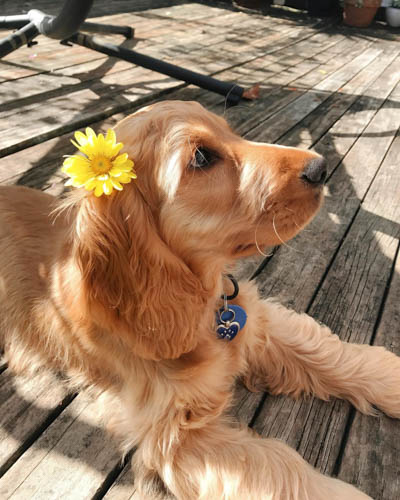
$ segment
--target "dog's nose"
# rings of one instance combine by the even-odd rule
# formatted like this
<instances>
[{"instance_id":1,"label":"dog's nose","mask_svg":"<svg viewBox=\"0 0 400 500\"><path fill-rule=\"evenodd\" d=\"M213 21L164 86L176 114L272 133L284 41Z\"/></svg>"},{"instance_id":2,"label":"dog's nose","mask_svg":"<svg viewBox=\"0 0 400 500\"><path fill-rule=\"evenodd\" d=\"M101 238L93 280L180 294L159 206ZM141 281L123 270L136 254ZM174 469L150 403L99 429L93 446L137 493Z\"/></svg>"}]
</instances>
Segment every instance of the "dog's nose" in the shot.
<instances>
[{"instance_id":1,"label":"dog's nose","mask_svg":"<svg viewBox=\"0 0 400 500\"><path fill-rule=\"evenodd\" d=\"M318 185L323 184L326 178L327 174L327 167L325 159L322 157L314 158L308 162L306 166L300 176L303 180L310 184L314 185Z\"/></svg>"}]
</instances>

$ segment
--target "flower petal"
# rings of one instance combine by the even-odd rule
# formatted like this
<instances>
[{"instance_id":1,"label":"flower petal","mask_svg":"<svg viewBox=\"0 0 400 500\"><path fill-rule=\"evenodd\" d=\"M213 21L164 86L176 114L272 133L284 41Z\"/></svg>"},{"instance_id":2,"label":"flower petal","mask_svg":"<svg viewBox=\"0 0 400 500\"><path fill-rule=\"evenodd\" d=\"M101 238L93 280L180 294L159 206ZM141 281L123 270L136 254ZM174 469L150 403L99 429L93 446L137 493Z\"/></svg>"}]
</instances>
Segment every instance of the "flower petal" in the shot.
<instances>
[{"instance_id":1,"label":"flower petal","mask_svg":"<svg viewBox=\"0 0 400 500\"><path fill-rule=\"evenodd\" d=\"M108 129L107 132L106 137L106 141L111 142L113 144L117 143L116 142L116 135L114 130L112 129Z\"/></svg>"},{"instance_id":2,"label":"flower petal","mask_svg":"<svg viewBox=\"0 0 400 500\"><path fill-rule=\"evenodd\" d=\"M115 189L121 191L123 188L123 186L115 179L112 178L110 179L112 184Z\"/></svg>"},{"instance_id":3,"label":"flower petal","mask_svg":"<svg viewBox=\"0 0 400 500\"><path fill-rule=\"evenodd\" d=\"M109 179L109 175L107 174L100 174L102 175L97 175L96 178L100 181L105 181Z\"/></svg>"},{"instance_id":4,"label":"flower petal","mask_svg":"<svg viewBox=\"0 0 400 500\"><path fill-rule=\"evenodd\" d=\"M106 156L105 153L105 142L104 137L100 132L97 136L97 144L96 151L97 155L102 156Z\"/></svg>"},{"instance_id":5,"label":"flower petal","mask_svg":"<svg viewBox=\"0 0 400 500\"><path fill-rule=\"evenodd\" d=\"M96 135L93 129L89 127L88 126L85 130L87 138L88 138L88 141L91 136L96 136Z\"/></svg>"},{"instance_id":6,"label":"flower petal","mask_svg":"<svg viewBox=\"0 0 400 500\"><path fill-rule=\"evenodd\" d=\"M84 134L80 131L76 131L74 135L76 140L80 146L84 146L88 141L88 139L85 134Z\"/></svg>"},{"instance_id":7,"label":"flower petal","mask_svg":"<svg viewBox=\"0 0 400 500\"><path fill-rule=\"evenodd\" d=\"M123 153L115 158L112 162L113 166L118 167L124 164L128 159L128 155L127 153ZM132 164L133 166L133 161Z\"/></svg>"},{"instance_id":8,"label":"flower petal","mask_svg":"<svg viewBox=\"0 0 400 500\"><path fill-rule=\"evenodd\" d=\"M63 163L63 166L68 167L74 165L82 165L80 166L90 167L91 163L90 162L86 157L79 155L74 155L65 159Z\"/></svg>"},{"instance_id":9,"label":"flower petal","mask_svg":"<svg viewBox=\"0 0 400 500\"><path fill-rule=\"evenodd\" d=\"M107 179L103 184L103 188L104 192L106 195L110 195L113 189L113 185L110 179Z\"/></svg>"},{"instance_id":10,"label":"flower petal","mask_svg":"<svg viewBox=\"0 0 400 500\"><path fill-rule=\"evenodd\" d=\"M97 183L94 193L96 197L100 197L103 193L103 184L101 183Z\"/></svg>"},{"instance_id":11,"label":"flower petal","mask_svg":"<svg viewBox=\"0 0 400 500\"><path fill-rule=\"evenodd\" d=\"M118 177L118 181L121 183L130 183L132 179L132 177L128 174L130 173L123 173Z\"/></svg>"},{"instance_id":12,"label":"flower petal","mask_svg":"<svg viewBox=\"0 0 400 500\"><path fill-rule=\"evenodd\" d=\"M115 157L123 147L123 143L117 143L112 145L112 151L111 149L112 156L110 157Z\"/></svg>"},{"instance_id":13,"label":"flower petal","mask_svg":"<svg viewBox=\"0 0 400 500\"><path fill-rule=\"evenodd\" d=\"M89 191L95 189L97 185L97 182L95 178L90 178L85 184L85 189Z\"/></svg>"},{"instance_id":14,"label":"flower petal","mask_svg":"<svg viewBox=\"0 0 400 500\"><path fill-rule=\"evenodd\" d=\"M133 169L134 163L129 158L127 153L118 154L123 147L123 143L116 143L116 135L114 129L108 129L105 135L101 133L97 134L88 126L85 131L86 135L80 131L76 131L74 135L75 140L70 141L83 154L77 154L65 157L61 170L70 178L66 181L66 185L72 185L78 187L84 187L89 191L94 190L94 194L98 197L104 194L110 195L114 189L119 191L123 189L122 185L131 182L132 178L136 178L136 174Z\"/></svg>"}]
</instances>

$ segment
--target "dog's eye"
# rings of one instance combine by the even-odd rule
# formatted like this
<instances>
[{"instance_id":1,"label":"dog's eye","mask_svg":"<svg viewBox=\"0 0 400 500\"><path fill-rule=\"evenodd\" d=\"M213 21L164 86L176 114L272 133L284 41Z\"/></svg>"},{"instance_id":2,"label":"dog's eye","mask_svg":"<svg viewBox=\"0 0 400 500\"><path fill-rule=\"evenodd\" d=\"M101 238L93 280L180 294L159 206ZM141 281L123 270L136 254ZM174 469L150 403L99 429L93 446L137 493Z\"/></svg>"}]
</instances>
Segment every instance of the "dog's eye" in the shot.
<instances>
[{"instance_id":1,"label":"dog's eye","mask_svg":"<svg viewBox=\"0 0 400 500\"><path fill-rule=\"evenodd\" d=\"M194 156L191 161L190 166L193 168L206 168L212 164L217 158L215 154L211 151L203 147L197 147Z\"/></svg>"}]
</instances>

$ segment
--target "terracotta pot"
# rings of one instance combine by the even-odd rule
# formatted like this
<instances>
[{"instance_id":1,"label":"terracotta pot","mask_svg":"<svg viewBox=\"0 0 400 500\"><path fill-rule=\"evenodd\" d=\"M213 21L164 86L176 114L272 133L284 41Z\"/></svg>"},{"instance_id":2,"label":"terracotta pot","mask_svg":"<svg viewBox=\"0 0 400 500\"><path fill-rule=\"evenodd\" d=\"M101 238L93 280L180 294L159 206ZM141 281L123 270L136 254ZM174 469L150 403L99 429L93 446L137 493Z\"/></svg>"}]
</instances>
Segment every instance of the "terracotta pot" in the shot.
<instances>
[{"instance_id":1,"label":"terracotta pot","mask_svg":"<svg viewBox=\"0 0 400 500\"><path fill-rule=\"evenodd\" d=\"M378 9L378 6L364 7L357 7L354 5L349 4L345 1L343 15L344 23L350 26L357 27L367 27L370 25L374 18Z\"/></svg>"}]
</instances>

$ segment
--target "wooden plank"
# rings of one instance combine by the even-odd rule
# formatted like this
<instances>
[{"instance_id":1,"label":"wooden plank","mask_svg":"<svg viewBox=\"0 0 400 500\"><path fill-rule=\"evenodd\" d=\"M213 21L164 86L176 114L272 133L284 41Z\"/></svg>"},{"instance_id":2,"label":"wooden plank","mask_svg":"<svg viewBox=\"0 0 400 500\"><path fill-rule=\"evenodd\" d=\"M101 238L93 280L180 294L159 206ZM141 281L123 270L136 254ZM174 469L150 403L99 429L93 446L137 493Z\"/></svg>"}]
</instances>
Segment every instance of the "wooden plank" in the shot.
<instances>
[{"instance_id":1,"label":"wooden plank","mask_svg":"<svg viewBox=\"0 0 400 500\"><path fill-rule=\"evenodd\" d=\"M300 90L290 86L285 88L276 90L271 92L264 98L250 104L248 108L233 108L228 111L228 115L229 121L232 121L236 130L247 137L256 140L265 140L268 142L276 142L291 124L295 124L300 120L309 114L311 110L318 108L318 104L324 101L325 95L311 93L306 96L305 90ZM321 79L327 76L319 74ZM292 82L288 81L286 85L291 85ZM262 134L262 138L258 133L260 130ZM300 65L297 66L301 72ZM263 125L258 125L261 121Z\"/></svg>"},{"instance_id":2,"label":"wooden plank","mask_svg":"<svg viewBox=\"0 0 400 500\"><path fill-rule=\"evenodd\" d=\"M256 141L258 138L252 135L252 130L257 128L261 121L265 131L265 135L268 136L268 142L273 142L279 139L283 131L287 131L287 125L285 128L285 123L286 112L291 108L286 108L306 93L306 89L299 89L294 86L297 78L309 72L309 67L305 67L302 63L295 65L290 73L283 72L277 81L274 74L264 82L266 82L265 88L261 87L263 91L259 99L246 105L244 104L237 107L231 108L227 111L226 116L237 132ZM314 80L317 83L326 78L337 70L337 64L336 60L333 56L325 67L326 69L324 73L318 73L313 69L316 76ZM275 113L277 117L281 113L281 128L276 134L275 121ZM354 58L352 57L344 56L341 61L343 65ZM222 113L222 106L215 107L215 111ZM362 46L356 50L363 52L364 44L359 44ZM343 49L346 50L346 45L343 45ZM302 113L299 118L303 118ZM267 82L271 83L270 87Z\"/></svg>"},{"instance_id":3,"label":"wooden plank","mask_svg":"<svg viewBox=\"0 0 400 500\"><path fill-rule=\"evenodd\" d=\"M364 92L363 96L356 101L350 108L329 130L315 145L315 149L324 155L328 164L328 168L331 173L336 167L340 161L353 145L355 140L361 133L387 97L392 87L398 84L400 77L399 73L395 69L400 60L398 56L393 64L368 88ZM396 96L392 96L393 101L388 103L395 106Z\"/></svg>"},{"instance_id":4,"label":"wooden plank","mask_svg":"<svg viewBox=\"0 0 400 500\"><path fill-rule=\"evenodd\" d=\"M346 341L367 343L371 340L379 313L379 305L391 274L392 262L398 247L399 225L396 221L396 233L393 234L393 219L398 222L400 215L398 201L399 178L393 180L389 162L384 162L334 261L309 311L311 315L328 325ZM256 420L255 427L259 432L284 438L310 462L324 472L331 474L334 470L350 409L348 403L338 400L327 403L312 399L296 402L284 397L276 398L267 398ZM393 123L395 114L388 106L379 112L346 158L346 168L359 171L360 159L363 161L363 176L378 167L393 138L393 126L397 129L400 124L399 118ZM361 199L360 186L353 185L350 190ZM281 425L277 418L278 413L285 416L286 426ZM378 216L371 210L367 210L363 207L374 207L378 214L385 213L385 218ZM385 141L381 132L387 132L386 147L380 145ZM392 96L398 100L400 94L398 89ZM356 179L349 175L352 184L356 184ZM307 293L307 286L303 286L303 293ZM296 306L304 300L296 300ZM323 241L327 237L323 230ZM393 190L387 185L393 183Z\"/></svg>"},{"instance_id":5,"label":"wooden plank","mask_svg":"<svg viewBox=\"0 0 400 500\"><path fill-rule=\"evenodd\" d=\"M46 97L48 91L62 88L65 92L69 91L68 85L79 84L122 70L132 68L132 64L115 58L111 58L77 45L71 48L60 45L55 40L51 40L51 45L40 44L36 50L38 56L35 60L37 71L51 71L51 74L40 74L17 82L10 82L0 87L0 92L4 95L13 88L12 99L25 98L40 94L40 88L42 84L43 99ZM155 42L135 39L126 41L121 45L127 48L142 48ZM126 25L129 15L108 17L105 21L120 25L124 19ZM169 30L169 37L171 40L171 32L176 31L175 25L170 23ZM138 18L143 24L143 19L135 15L129 24L134 24ZM19 64L27 63L20 55L18 59ZM75 81L64 78L62 76L75 76ZM197 33L191 33L188 34L193 40ZM33 52L26 48L27 54L31 57ZM95 66L98 71L88 73ZM120 39L115 40L111 39L114 43L120 43ZM101 38L107 41L107 36L102 35ZM155 47L156 52L158 49L160 56L160 48ZM18 51L12 54L22 54ZM154 20L149 23L154 25ZM176 40L174 45L179 44Z\"/></svg>"},{"instance_id":6,"label":"wooden plank","mask_svg":"<svg viewBox=\"0 0 400 500\"><path fill-rule=\"evenodd\" d=\"M320 212L307 229L300 234L286 246L281 246L257 280L261 295L268 297L276 297L280 302L300 311L306 310L318 285L335 253L337 246L349 227L372 180L393 138L393 128L400 126L400 115L392 107L389 99L387 106L382 108L376 115L365 130L365 134L356 141L357 136L353 137L353 146L341 168L337 170L328 183L329 194ZM249 413L241 412L240 416L250 420L261 399L261 395L254 395L243 391L237 397L239 405ZM392 134L372 142L370 135L376 135L387 129L392 130ZM398 85L390 98L396 99L400 89ZM363 175L358 175L360 164L363 164ZM272 414L277 411L276 407L272 410L268 405L268 411ZM366 157L371 160L366 163ZM357 126L357 119L353 118ZM296 404L290 401L289 405Z\"/></svg>"},{"instance_id":7,"label":"wooden plank","mask_svg":"<svg viewBox=\"0 0 400 500\"><path fill-rule=\"evenodd\" d=\"M261 292L267 296L276 296L282 302L299 310L306 309L319 280L322 276L337 243L345 231L359 205L359 201L354 195L351 189L344 190L344 186L348 185L348 176L344 170L340 170L328 184L332 196L328 198L321 213L309 228L290 243L290 247L281 247L276 257L270 262L266 271L259 279ZM371 119L382 101L387 96L399 79L396 69L398 62L394 61L376 80L368 90L368 94L376 96L372 99L362 100L358 106L338 122L334 130L349 132L334 139L334 145L339 152L329 155L332 161L331 170L335 168L340 160L355 142L358 136ZM236 395L235 414L242 420L249 420L262 399L262 394L250 394L242 389ZM354 177L354 184L358 185L358 195L364 194L373 173L366 177L357 175L359 166L363 162L362 158L365 153L364 146L361 142L346 165L350 162L353 166L351 173ZM384 110L378 118L378 129L385 128L385 123L390 124L392 113L386 119ZM247 264L245 271L240 273L249 276L254 270L254 266L260 261L256 260ZM334 148L327 150L324 146L327 142L323 140L318 149L323 155ZM387 145L381 143L381 155L385 152ZM362 119L357 117L361 111ZM356 76L349 84L358 79ZM319 237L324 234L324 241ZM308 144L298 144L304 147ZM307 261L303 258L307 254ZM275 408L275 415L279 408Z\"/></svg>"},{"instance_id":8,"label":"wooden plank","mask_svg":"<svg viewBox=\"0 0 400 500\"><path fill-rule=\"evenodd\" d=\"M312 67L311 72L307 62L299 59L298 64L294 64L290 73L286 71L285 64L275 69L281 75L276 79L274 70L268 78L259 79L266 84L260 99L245 106L228 110L228 116L231 117L235 128L239 133L243 134L247 133L260 122L260 114L264 120L270 116L275 112L304 94L306 89L300 89L296 88L296 83L297 79L310 73L316 74L315 83L319 82L337 69L337 59L331 55L331 59L327 56L326 70L321 74L316 71L316 67ZM354 53L352 57L345 56L340 60L342 65L354 58ZM339 42L346 54L348 46L349 41L344 41L345 43ZM305 58L313 58L315 54L312 52L307 52ZM360 44L356 52L362 52L365 44ZM241 72L241 67L234 71ZM276 54L280 56L279 50ZM268 66L269 71L272 66ZM256 60L253 65L258 62ZM238 77L239 81L242 77Z\"/></svg>"},{"instance_id":9,"label":"wooden plank","mask_svg":"<svg viewBox=\"0 0 400 500\"><path fill-rule=\"evenodd\" d=\"M85 83L92 81L117 72L122 73L121 78L123 78L123 71L131 68L133 64L110 57L105 65L106 58L100 58L90 62L69 67L62 71L58 70L50 74L46 73L40 73L29 78L22 78L17 84L14 80L8 81L0 85L0 97L2 104L2 114L7 110L14 110L28 104L39 100L43 101L61 94L68 94L75 89L86 87ZM79 76L67 76L68 73L79 73Z\"/></svg>"},{"instance_id":10,"label":"wooden plank","mask_svg":"<svg viewBox=\"0 0 400 500\"><path fill-rule=\"evenodd\" d=\"M25 169L23 155L24 157L24 151L7 158L7 161L3 163L7 173L8 172L14 172L14 176L9 178L7 182L13 182L19 177L18 173L24 169ZM39 170L39 175L35 174L29 177L24 176L23 181L26 185L37 186L48 189L50 187L54 192L58 193L62 191L62 186L56 186L55 190L51 184L49 187L49 181L46 181L46 174L41 175ZM250 276L259 262L259 258L249 259L244 266L242 262L241 270L237 271L241 277ZM47 162L39 167L42 168L40 169L54 171L55 167L58 168L60 163L59 159L63 153L67 153L69 149L61 150L50 148L48 154L49 160L51 160L52 153L56 153L56 158L58 162L54 167ZM274 106L270 103L267 105L269 113L272 113L279 104L285 104L284 100L279 100L275 94L274 99ZM206 105L205 99L212 100L213 94L198 90L198 94L202 93L203 94L196 97ZM34 157L33 150L36 148L32 148L26 150L27 156L31 161ZM234 127L238 127L235 121L235 117L242 117L242 113L240 112L230 118ZM15 166L12 165L12 159L17 156L17 157L22 156L22 158L16 159L17 161ZM253 83L257 80L257 76L252 73L251 76L255 76L255 80L250 80L249 83ZM65 141L61 141L69 147L69 142L65 137ZM307 53L305 50L305 57L314 55L311 53ZM172 98L180 97L179 92L177 96L173 95ZM55 139L48 143L56 143ZM229 71L223 74L229 76ZM239 108L234 108L233 111L237 110ZM35 147L40 149L40 145ZM254 112L252 115L257 116ZM269 96L270 100L273 96ZM220 100L218 96L216 100ZM59 178L59 182L61 182L61 178ZM57 144L60 142L57 139ZM184 92L182 89L180 93Z\"/></svg>"},{"instance_id":11,"label":"wooden plank","mask_svg":"<svg viewBox=\"0 0 400 500\"><path fill-rule=\"evenodd\" d=\"M322 32L318 32L313 36L305 39L297 43L294 47L291 45L270 53L247 63L245 66L238 66L237 71L245 75L249 73L260 71L263 81L266 81L268 75L274 75L278 74L287 75L287 71L292 69L301 62L307 61L312 67L316 67L320 62L315 60L318 55L323 54L324 62L330 61L331 66L333 54L330 51L339 44L346 53L355 44L339 36L329 36L329 33ZM357 49L361 51L364 44L362 42ZM288 81L294 80L289 76ZM342 60L341 65L347 62Z\"/></svg>"},{"instance_id":12,"label":"wooden plank","mask_svg":"<svg viewBox=\"0 0 400 500\"><path fill-rule=\"evenodd\" d=\"M112 74L105 77L100 82L96 82L88 88L74 91L70 89L68 102L68 106L65 105L65 96L49 98L46 104L46 112L47 116L43 116L43 109L40 103L29 104L18 111L24 114L25 121L31 121L33 125L22 129L19 125L21 119L20 114L14 115L13 109L3 111L0 115L0 130L4 129L2 155L9 154L17 149L28 146L46 137L64 132L76 128L85 122L89 123L105 117L115 112L119 112L126 108L130 110L132 102L143 100L143 95L149 95L153 90L155 94L163 89L181 84L172 79L138 68L133 68L124 72L124 85L120 86L120 77ZM94 107L97 111L101 107L100 117L93 111ZM74 116L78 116L79 123L75 124ZM199 66L199 58L195 62ZM110 85L114 86L110 93ZM95 98L100 95L100 101ZM63 108L63 113L58 112Z\"/></svg>"},{"instance_id":13,"label":"wooden plank","mask_svg":"<svg viewBox=\"0 0 400 500\"><path fill-rule=\"evenodd\" d=\"M58 162L62 155L68 153L69 144L68 135L57 139L53 139L45 143L29 148L25 151L19 152L0 160L0 179L4 182L9 182L17 179L20 174L26 169L25 163L28 161L31 165L37 164L39 160L46 154L46 158L44 168L49 169L48 162L54 158ZM170 98L197 99L205 105L212 108L217 103L223 101L223 98L212 93L191 87L185 90L181 90L177 93L171 94ZM268 99L259 110L266 106L271 114L278 106L286 103L295 97L291 91L283 91L281 99L278 99L278 94L268 95ZM249 78L244 83L251 85L261 80L260 74L251 70ZM226 71L221 74L222 79L235 79L235 71ZM242 117L242 113L240 112L232 115L230 122L237 128L237 119ZM244 64L243 71L239 73L239 78L241 78L250 72ZM249 114L253 119L258 117L252 110ZM313 53L309 52L306 56L312 57ZM116 123L112 120L107 120L108 123ZM265 109L263 109L263 115L265 115Z\"/></svg>"},{"instance_id":14,"label":"wooden plank","mask_svg":"<svg viewBox=\"0 0 400 500\"><path fill-rule=\"evenodd\" d=\"M161 8L155 8L149 9L146 13L148 16L153 14L159 17L163 17L167 19L180 20L197 21L204 20L205 23L210 18L220 17L222 22L226 19L230 19L238 14L243 14L236 12L230 12L222 8L201 4L197 4L193 2L189 8L187 3L181 5L171 5Z\"/></svg>"},{"instance_id":15,"label":"wooden plank","mask_svg":"<svg viewBox=\"0 0 400 500\"><path fill-rule=\"evenodd\" d=\"M317 69L302 76L293 82L293 85L299 88L311 88L321 81L320 75L324 75L326 79L333 71L331 69L339 70L348 62L360 55L362 51L371 46L369 42L365 41L362 43L349 39L344 38L341 42L328 49L326 52L316 54L312 61L319 64Z\"/></svg>"},{"instance_id":16,"label":"wooden plank","mask_svg":"<svg viewBox=\"0 0 400 500\"><path fill-rule=\"evenodd\" d=\"M2 136L2 145L0 156L4 156L22 148L42 141L46 138L50 138L105 118L115 113L130 109L154 96L159 95L166 89L181 84L177 81L140 68L135 68L129 71L131 78L135 80L127 89L117 84L111 93L109 89L107 94L107 86L102 87L99 85L92 89L79 90L66 96L56 97L48 100L46 104L46 113L43 113L43 106L37 103L24 107L20 113L0 118L0 127L3 131ZM22 116L25 123L30 122L30 127L20 127ZM100 99L98 93L102 94Z\"/></svg>"},{"instance_id":17,"label":"wooden plank","mask_svg":"<svg viewBox=\"0 0 400 500\"><path fill-rule=\"evenodd\" d=\"M121 12L137 10L143 10L151 8L164 7L171 3L169 0L136 0L133 5L131 0L114 0L110 5L110 2L106 0L96 0L90 12L90 16L98 16L106 14L111 10L114 12ZM26 13L31 7L32 2L28 2L25 0L17 0L9 1L5 0L2 5L2 15L13 15ZM59 12L59 4L51 0L35 0L35 8L42 10L47 13L55 15Z\"/></svg>"},{"instance_id":18,"label":"wooden plank","mask_svg":"<svg viewBox=\"0 0 400 500\"><path fill-rule=\"evenodd\" d=\"M14 64L7 63L0 59L0 82L5 82L9 80L13 80L26 77L31 75L35 75L37 72L37 70L33 68Z\"/></svg>"},{"instance_id":19,"label":"wooden plank","mask_svg":"<svg viewBox=\"0 0 400 500\"><path fill-rule=\"evenodd\" d=\"M371 62L380 55L381 51L374 48L368 48L367 50L319 83L311 90L302 95L278 114L273 116L267 120L262 122L252 130L251 137L255 140L261 142L272 142L277 140L287 132L289 128L295 126L298 122L315 109L323 102L329 98L329 92L336 91L359 72L363 67ZM325 89L329 89L328 93Z\"/></svg>"},{"instance_id":20,"label":"wooden plank","mask_svg":"<svg viewBox=\"0 0 400 500\"><path fill-rule=\"evenodd\" d=\"M48 373L39 374L31 378L13 377L9 370L5 370L0 376L0 468L3 473L23 451L34 434L53 418L54 410L60 409L68 404L67 389L57 377Z\"/></svg>"},{"instance_id":21,"label":"wooden plank","mask_svg":"<svg viewBox=\"0 0 400 500\"><path fill-rule=\"evenodd\" d=\"M136 489L134 485L134 479L133 474L130 461L125 467L115 482L105 495L103 500L136 500L140 500L136 493L135 495Z\"/></svg>"},{"instance_id":22,"label":"wooden plank","mask_svg":"<svg viewBox=\"0 0 400 500\"><path fill-rule=\"evenodd\" d=\"M48 177L58 170L61 164L61 158L63 154L68 154L71 149L69 142L70 134L65 135L19 152L0 160L0 180L7 183L20 182L26 185L46 189L50 188ZM278 108L296 97L292 91L285 90L281 93L269 94L260 106L248 113L250 120L257 120L261 111L265 117L266 111L271 114ZM222 98L212 93L191 87L171 94L170 98L186 98L198 100L208 107L215 108L215 104L220 103ZM236 107L228 112L232 127L237 128L243 118L243 107ZM260 80L259 73L251 71L246 83L251 84ZM113 125L121 116L116 116L107 120L105 127ZM221 76L225 79L232 79L233 71L225 71ZM252 67L252 63L244 64L242 75L249 73L248 66ZM26 169L26 162L33 166L26 175L21 176ZM313 57L313 52L304 50L304 57ZM276 52L277 59L283 55ZM220 106L217 106L216 111L221 111ZM327 75L320 75L321 80ZM55 192L60 192L58 187ZM316 50L320 50L320 45ZM58 181L62 180L59 176Z\"/></svg>"},{"instance_id":23,"label":"wooden plank","mask_svg":"<svg viewBox=\"0 0 400 500\"><path fill-rule=\"evenodd\" d=\"M44 48L42 42L39 49L37 49L39 58L34 61L39 62L47 52L51 55L50 61L52 74L56 74L61 70L54 67L55 62L59 68L64 68L67 61L68 61L67 69L72 68L75 73L79 71L79 66L84 66L88 64L87 60L93 60L93 53L84 48L76 47L72 50L63 46L55 45L56 41L51 41L52 45ZM186 47L189 41L196 40L191 50L199 51L202 48L201 37L208 41L206 45L210 45L212 39L212 47L216 46L216 39L214 35L211 39L209 33L200 34L205 30L198 26L187 33L183 32L184 26L177 30L178 23L173 24L169 23L166 35L170 41L171 39L171 32L174 31L175 36L172 40L176 41L169 45L175 50L171 55L176 58L176 54L179 49L187 50ZM100 19L102 21L112 22L115 24L122 24L123 19L126 24L134 24L137 19L144 21L137 16L128 15L124 16L113 16L112 18ZM38 85L33 80L31 90L28 82L23 82L26 84L19 83L18 90L25 98L37 89ZM45 82L49 87L50 91L52 87L58 88L63 81L51 75L47 75ZM83 63L79 64L75 64L71 67L70 55L74 56L78 53L86 54ZM104 61L108 60L106 67L109 63L111 67L116 60L112 58L109 61L105 56L97 55L98 62L97 64L103 66ZM162 55L165 51L166 45L165 43L160 46L154 47L153 50L158 51L156 55ZM156 37L151 40L151 44L160 43L160 39ZM136 40L133 42L129 41L122 44L130 46L137 43ZM82 78L85 74L86 69L82 68L79 77ZM226 34L219 34L221 41L226 39ZM29 59L32 55L32 50L26 49ZM128 68L129 64L120 60L120 65L124 65ZM20 63L25 61L23 57L19 56L18 60ZM41 66L42 71L50 69L45 66ZM139 39L139 49L144 43ZM136 37L142 37L140 30ZM37 77L39 84L43 79ZM150 23L154 24L154 20L150 20ZM181 35L177 36L177 31ZM43 64L47 64L45 59ZM44 89L48 88L45 85ZM217 67L214 69L221 69Z\"/></svg>"},{"instance_id":24,"label":"wooden plank","mask_svg":"<svg viewBox=\"0 0 400 500\"><path fill-rule=\"evenodd\" d=\"M7 110L0 115L0 130L3 130L2 139L2 149L1 153L3 156L23 147L26 147L39 141L44 137L54 136L64 132L108 116L116 112L120 112L125 109L132 109L132 102L141 102L145 96L156 94L165 89L180 85L176 80L139 68L134 68L125 72L124 77L124 86L120 85L119 80L112 75L105 77L102 82L98 82L89 88L70 93L67 101L65 96L55 97L46 102L46 115L43 117L43 108L40 102L25 106L16 115ZM24 121L32 121L31 127L20 128L21 114L24 113ZM110 93L109 85L115 86Z\"/></svg>"},{"instance_id":25,"label":"wooden plank","mask_svg":"<svg viewBox=\"0 0 400 500\"><path fill-rule=\"evenodd\" d=\"M1 373L6 369L8 364L6 359L4 358L3 353L4 352L0 352L0 373Z\"/></svg>"},{"instance_id":26,"label":"wooden plank","mask_svg":"<svg viewBox=\"0 0 400 500\"><path fill-rule=\"evenodd\" d=\"M105 16L91 20L99 22L134 25L136 30L136 39L132 41L127 41L122 45L130 47L137 44L139 49L150 45L150 54L153 50L156 56L166 54L176 58L176 54L179 49L184 49L188 42L185 37L194 42L190 51L199 51L202 47L202 40L206 41L205 45L215 46L217 42L216 35L209 31L205 31L203 26L193 23L180 23L175 20L167 22L151 19L144 20L141 16L126 13L122 15ZM35 67L37 72L48 71L55 71L61 68L74 66L79 63L84 64L92 60L94 53L85 48L74 46L73 50L67 47L59 45L57 41L40 37L40 45L32 49L22 48L2 60ZM220 9L214 9L203 6L203 15L213 15L207 11L225 12ZM220 41L226 40L226 35L218 31ZM105 61L107 57L97 54L97 58L101 61ZM170 47L174 48L174 52L169 54ZM234 38L238 39L237 34L233 30ZM107 40L107 35L101 35L103 39ZM159 36L165 31L164 38ZM259 30L263 26L259 21ZM236 23L239 20L236 12ZM174 32L174 37L171 37L171 32Z\"/></svg>"},{"instance_id":27,"label":"wooden plank","mask_svg":"<svg viewBox=\"0 0 400 500\"><path fill-rule=\"evenodd\" d=\"M107 59L104 55L95 54L90 50L84 47L78 46L69 47L61 44L55 40L51 39L46 39L39 35L38 39L39 45L31 47L24 46L2 59L6 66L17 67L24 67L34 71L36 73L51 72L75 65L89 62L95 58L100 59ZM14 76L11 72L9 79L17 79L24 75L18 74ZM114 40L114 42L120 43L120 40ZM4 73L0 73L3 77Z\"/></svg>"},{"instance_id":28,"label":"wooden plank","mask_svg":"<svg viewBox=\"0 0 400 500\"><path fill-rule=\"evenodd\" d=\"M2 498L19 499L38 498L42 500L63 498L64 499L90 498L94 495L106 476L118 463L120 459L120 454L111 439L103 429L101 420L102 410L102 402L101 398L93 402L87 394L80 394L60 416L42 435L20 459L0 480L0 490Z\"/></svg>"},{"instance_id":29,"label":"wooden plank","mask_svg":"<svg viewBox=\"0 0 400 500\"><path fill-rule=\"evenodd\" d=\"M362 70L353 79L348 82L337 92L331 95L322 105L307 116L297 125L286 134L279 139L288 146L308 148L314 145L344 114L359 97L367 91L368 95L373 95L375 99L375 106L369 109L375 109L379 103L379 99L386 97L388 88L390 89L399 81L399 76L396 76L396 69L398 65L397 52L392 52L383 54ZM336 130L341 130L341 123L336 126Z\"/></svg>"},{"instance_id":30,"label":"wooden plank","mask_svg":"<svg viewBox=\"0 0 400 500\"><path fill-rule=\"evenodd\" d=\"M397 85L384 106L378 111L359 138L355 135L351 149L328 183L328 195L321 212L306 230L290 243L292 250L288 247L281 247L279 251L271 261L264 276L260 277L260 284L262 292L269 296L276 296L285 303L290 304L292 295L296 296L297 307L303 310L308 306L309 299L316 287L322 274L335 250L335 242L339 242L351 222L375 175L380 163L384 157L394 136L395 132L400 125L400 116L391 105L391 99L396 100L400 90L400 85ZM313 263L309 260L300 265L302 269L296 269L295 261L300 259L297 250L312 256ZM360 165L363 165L363 175L358 174ZM381 137L382 131L388 132L385 136ZM282 258L282 268L278 263ZM297 241L302 245L297 248ZM285 264L288 269L284 270Z\"/></svg>"},{"instance_id":31,"label":"wooden plank","mask_svg":"<svg viewBox=\"0 0 400 500\"><path fill-rule=\"evenodd\" d=\"M374 499L391 500L400 496L400 422L380 414L378 418L367 417L357 412L352 423L339 472L340 478L362 486ZM371 189L362 209L370 221L369 235L379 243L378 251L390 262L399 245L400 235L400 211L399 207L400 179L398 168L398 160L400 153L400 136L397 136ZM376 345L382 345L400 356L400 315L399 311L400 295L400 256L397 254L389 291L374 343Z\"/></svg>"},{"instance_id":32,"label":"wooden plank","mask_svg":"<svg viewBox=\"0 0 400 500\"><path fill-rule=\"evenodd\" d=\"M109 60L106 56L91 51L87 48L76 46L72 49L59 44L58 41L39 36L39 45L33 48L23 47L4 58L0 67L0 77L4 80L20 78L32 74L48 71L54 72L81 64L87 64L95 58L103 62ZM166 30L167 22L151 19L144 19L140 16L127 12L120 15L110 15L89 19L95 22L105 22L109 24L124 25L130 25L135 27L135 40L124 41L122 45L128 48L135 46L140 49L157 43L157 36L160 32L159 26L163 26ZM179 37L174 39L170 37L171 30L182 34L184 27L179 28L179 23L168 22L169 41L174 40L173 45L180 45ZM100 38L121 44L121 36L111 36L102 34ZM190 36L195 37L196 31L200 33L201 27L196 26Z\"/></svg>"}]
</instances>

